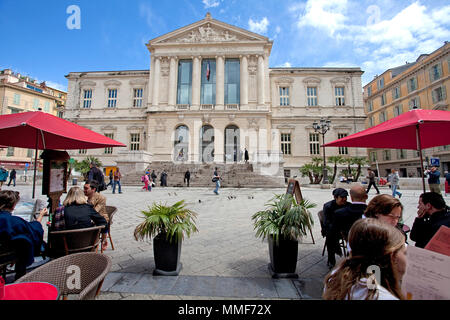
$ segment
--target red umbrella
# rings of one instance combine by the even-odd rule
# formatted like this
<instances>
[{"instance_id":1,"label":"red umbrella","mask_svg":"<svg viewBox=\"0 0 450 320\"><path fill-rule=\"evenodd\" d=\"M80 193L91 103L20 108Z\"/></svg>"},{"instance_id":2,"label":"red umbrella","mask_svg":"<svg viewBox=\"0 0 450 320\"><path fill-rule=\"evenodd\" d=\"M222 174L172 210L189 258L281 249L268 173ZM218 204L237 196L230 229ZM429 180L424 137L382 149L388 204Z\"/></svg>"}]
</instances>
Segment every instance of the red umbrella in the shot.
<instances>
[{"instance_id":1,"label":"red umbrella","mask_svg":"<svg viewBox=\"0 0 450 320\"><path fill-rule=\"evenodd\" d=\"M24 148L35 149L35 164L37 161L37 150L49 149L54 150L85 149L91 149L109 147L125 147L126 145L95 132L73 123L50 114L39 111L2 115L0 117L0 145ZM33 184L33 199L34 195L35 182ZM34 179L36 175L36 167L35 165Z\"/></svg>"},{"instance_id":2,"label":"red umbrella","mask_svg":"<svg viewBox=\"0 0 450 320\"><path fill-rule=\"evenodd\" d=\"M324 145L326 147L353 147L376 148L410 149L419 151L421 164L423 173L422 149L450 144L450 111L432 110L414 109L373 127L332 142ZM422 173L423 189L425 193L425 185L424 176Z\"/></svg>"}]
</instances>

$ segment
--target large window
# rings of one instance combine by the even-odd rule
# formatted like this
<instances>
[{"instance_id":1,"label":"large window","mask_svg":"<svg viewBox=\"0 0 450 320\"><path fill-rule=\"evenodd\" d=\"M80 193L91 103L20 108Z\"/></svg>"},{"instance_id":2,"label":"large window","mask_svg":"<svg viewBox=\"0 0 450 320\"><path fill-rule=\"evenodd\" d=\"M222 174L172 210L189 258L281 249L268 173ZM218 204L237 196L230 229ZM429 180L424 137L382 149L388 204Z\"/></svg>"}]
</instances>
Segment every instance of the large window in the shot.
<instances>
[{"instance_id":1,"label":"large window","mask_svg":"<svg viewBox=\"0 0 450 320\"><path fill-rule=\"evenodd\" d=\"M283 134L282 132L281 137L281 149L284 155L291 155L291 134Z\"/></svg>"},{"instance_id":2,"label":"large window","mask_svg":"<svg viewBox=\"0 0 450 320\"><path fill-rule=\"evenodd\" d=\"M367 94L369 98L372 94L372 87L370 86L368 87L367 88Z\"/></svg>"},{"instance_id":3,"label":"large window","mask_svg":"<svg viewBox=\"0 0 450 320\"><path fill-rule=\"evenodd\" d=\"M368 100L367 105L367 110L368 112L372 112L373 110L373 100Z\"/></svg>"},{"instance_id":4,"label":"large window","mask_svg":"<svg viewBox=\"0 0 450 320\"><path fill-rule=\"evenodd\" d=\"M441 63L439 63L431 67L430 71L429 69L430 77L430 82L433 82L441 78L442 76L442 67Z\"/></svg>"},{"instance_id":5,"label":"large window","mask_svg":"<svg viewBox=\"0 0 450 320\"><path fill-rule=\"evenodd\" d=\"M240 63L239 59L226 59L225 64L225 104L240 104Z\"/></svg>"},{"instance_id":6,"label":"large window","mask_svg":"<svg viewBox=\"0 0 450 320\"><path fill-rule=\"evenodd\" d=\"M320 150L319 135L318 133L310 133L309 135L310 153L312 155L316 155L320 154Z\"/></svg>"},{"instance_id":7,"label":"large window","mask_svg":"<svg viewBox=\"0 0 450 320\"><path fill-rule=\"evenodd\" d=\"M105 147L104 153L107 154L112 154L113 152L113 148L111 147L107 147L106 149ZM107 134L103 134L107 137L111 139L114 139L114 133L105 133Z\"/></svg>"},{"instance_id":8,"label":"large window","mask_svg":"<svg viewBox=\"0 0 450 320\"><path fill-rule=\"evenodd\" d=\"M402 104L398 104L400 105L396 105L394 108L394 115L395 117L398 116L403 113L402 106Z\"/></svg>"},{"instance_id":9,"label":"large window","mask_svg":"<svg viewBox=\"0 0 450 320\"><path fill-rule=\"evenodd\" d=\"M289 92L289 87L279 87L280 102L280 106L288 106L290 105Z\"/></svg>"},{"instance_id":10,"label":"large window","mask_svg":"<svg viewBox=\"0 0 450 320\"><path fill-rule=\"evenodd\" d=\"M445 87L443 86L437 88L432 91L432 99L433 103L436 103L442 101L446 99Z\"/></svg>"},{"instance_id":11,"label":"large window","mask_svg":"<svg viewBox=\"0 0 450 320\"><path fill-rule=\"evenodd\" d=\"M14 97L14 101L12 102L16 105L20 105L20 96L21 98L20 94L16 94L15 92Z\"/></svg>"},{"instance_id":12,"label":"large window","mask_svg":"<svg viewBox=\"0 0 450 320\"><path fill-rule=\"evenodd\" d=\"M384 161L388 161L391 160L391 150L383 150L382 155L383 153L383 159Z\"/></svg>"},{"instance_id":13,"label":"large window","mask_svg":"<svg viewBox=\"0 0 450 320\"><path fill-rule=\"evenodd\" d=\"M409 107L410 111L412 109L416 109L420 108L420 101L419 97L416 97L412 99L409 102Z\"/></svg>"},{"instance_id":14,"label":"large window","mask_svg":"<svg viewBox=\"0 0 450 320\"><path fill-rule=\"evenodd\" d=\"M386 121L387 120L387 116L386 111L383 111L379 113L379 122L381 123Z\"/></svg>"},{"instance_id":15,"label":"large window","mask_svg":"<svg viewBox=\"0 0 450 320\"><path fill-rule=\"evenodd\" d=\"M34 98L33 103L33 107L36 111L39 107L39 99L35 98Z\"/></svg>"},{"instance_id":16,"label":"large window","mask_svg":"<svg viewBox=\"0 0 450 320\"><path fill-rule=\"evenodd\" d=\"M133 107L142 107L143 101L143 90L142 88L138 88L133 90Z\"/></svg>"},{"instance_id":17,"label":"large window","mask_svg":"<svg viewBox=\"0 0 450 320\"><path fill-rule=\"evenodd\" d=\"M384 92L380 97L381 102L381 106L385 105L386 103L386 95Z\"/></svg>"},{"instance_id":18,"label":"large window","mask_svg":"<svg viewBox=\"0 0 450 320\"><path fill-rule=\"evenodd\" d=\"M10 157L14 156L14 147L8 147L7 150L7 155L5 156Z\"/></svg>"},{"instance_id":19,"label":"large window","mask_svg":"<svg viewBox=\"0 0 450 320\"><path fill-rule=\"evenodd\" d=\"M344 106L345 104L345 94L344 87L336 87L335 90L336 106Z\"/></svg>"},{"instance_id":20,"label":"large window","mask_svg":"<svg viewBox=\"0 0 450 320\"><path fill-rule=\"evenodd\" d=\"M342 155L348 155L348 147L339 147L339 154ZM338 139L340 139L345 137L349 134L345 133L338 133Z\"/></svg>"},{"instance_id":21,"label":"large window","mask_svg":"<svg viewBox=\"0 0 450 320\"><path fill-rule=\"evenodd\" d=\"M392 96L393 100L400 98L401 93L400 88L401 87L395 87L392 91Z\"/></svg>"},{"instance_id":22,"label":"large window","mask_svg":"<svg viewBox=\"0 0 450 320\"><path fill-rule=\"evenodd\" d=\"M316 106L318 105L317 92L317 87L307 87L307 100L308 106Z\"/></svg>"},{"instance_id":23,"label":"large window","mask_svg":"<svg viewBox=\"0 0 450 320\"><path fill-rule=\"evenodd\" d=\"M133 151L139 151L140 149L140 134L138 133L131 133L130 136L130 150Z\"/></svg>"},{"instance_id":24,"label":"large window","mask_svg":"<svg viewBox=\"0 0 450 320\"><path fill-rule=\"evenodd\" d=\"M180 60L178 66L178 73L177 96L177 104L186 105L191 105L192 76L192 60Z\"/></svg>"},{"instance_id":25,"label":"large window","mask_svg":"<svg viewBox=\"0 0 450 320\"><path fill-rule=\"evenodd\" d=\"M83 91L83 108L91 108L92 100L92 89L87 89Z\"/></svg>"},{"instance_id":26,"label":"large window","mask_svg":"<svg viewBox=\"0 0 450 320\"><path fill-rule=\"evenodd\" d=\"M209 104L214 105L216 102L216 61L213 59L205 59L202 61L201 80L201 104Z\"/></svg>"},{"instance_id":27,"label":"large window","mask_svg":"<svg viewBox=\"0 0 450 320\"><path fill-rule=\"evenodd\" d=\"M413 78L408 79L407 84L408 93L409 93L413 91L417 90L417 80L414 76Z\"/></svg>"},{"instance_id":28,"label":"large window","mask_svg":"<svg viewBox=\"0 0 450 320\"><path fill-rule=\"evenodd\" d=\"M397 159L405 159L406 157L406 150L402 149L397 149Z\"/></svg>"},{"instance_id":29,"label":"large window","mask_svg":"<svg viewBox=\"0 0 450 320\"><path fill-rule=\"evenodd\" d=\"M115 108L117 105L117 89L108 89L108 108Z\"/></svg>"},{"instance_id":30,"label":"large window","mask_svg":"<svg viewBox=\"0 0 450 320\"><path fill-rule=\"evenodd\" d=\"M384 88L384 78L380 78L377 82L377 89L379 90L383 88Z\"/></svg>"}]
</instances>

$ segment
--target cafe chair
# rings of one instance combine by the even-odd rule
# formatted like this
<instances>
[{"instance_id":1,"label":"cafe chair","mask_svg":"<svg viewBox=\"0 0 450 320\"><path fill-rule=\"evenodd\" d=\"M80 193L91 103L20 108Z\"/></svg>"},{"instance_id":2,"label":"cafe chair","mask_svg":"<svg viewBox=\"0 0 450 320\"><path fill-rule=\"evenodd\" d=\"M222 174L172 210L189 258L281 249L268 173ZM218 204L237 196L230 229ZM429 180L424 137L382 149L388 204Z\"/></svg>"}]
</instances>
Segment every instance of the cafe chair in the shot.
<instances>
[{"instance_id":1,"label":"cafe chair","mask_svg":"<svg viewBox=\"0 0 450 320\"><path fill-rule=\"evenodd\" d=\"M341 232L338 240L339 246L343 252L344 256L346 257L348 256L347 247L347 243L346 238L342 232ZM318 212L318 216L321 227L322 232L322 236L325 237L325 217L322 209ZM327 238L325 238L324 246L323 247L322 256L324 256L326 247L327 245Z\"/></svg>"},{"instance_id":2,"label":"cafe chair","mask_svg":"<svg viewBox=\"0 0 450 320\"><path fill-rule=\"evenodd\" d=\"M30 272L14 283L37 282L47 282L56 286L59 291L60 298L66 299L68 298L76 300L93 300L100 292L103 282L111 267L111 258L103 254L91 252L83 252L69 255L53 260L46 264Z\"/></svg>"},{"instance_id":3,"label":"cafe chair","mask_svg":"<svg viewBox=\"0 0 450 320\"><path fill-rule=\"evenodd\" d=\"M113 249L114 251L114 247L113 242L111 236L111 226L113 222L113 217L116 212L117 212L117 208L114 206L106 206L106 209L108 216L109 219L108 234L107 238L108 237L111 244L112 251Z\"/></svg>"},{"instance_id":4,"label":"cafe chair","mask_svg":"<svg viewBox=\"0 0 450 320\"><path fill-rule=\"evenodd\" d=\"M101 241L100 236L100 232L106 226L94 226L96 227L58 231L50 231L48 235L48 256L52 258L56 258L67 255L80 252L89 252L96 251Z\"/></svg>"},{"instance_id":5,"label":"cafe chair","mask_svg":"<svg viewBox=\"0 0 450 320\"><path fill-rule=\"evenodd\" d=\"M16 254L14 248L12 248L12 246L6 244L6 242L0 242L0 268L1 276L5 279L6 279L7 269L7 267L16 263Z\"/></svg>"}]
</instances>

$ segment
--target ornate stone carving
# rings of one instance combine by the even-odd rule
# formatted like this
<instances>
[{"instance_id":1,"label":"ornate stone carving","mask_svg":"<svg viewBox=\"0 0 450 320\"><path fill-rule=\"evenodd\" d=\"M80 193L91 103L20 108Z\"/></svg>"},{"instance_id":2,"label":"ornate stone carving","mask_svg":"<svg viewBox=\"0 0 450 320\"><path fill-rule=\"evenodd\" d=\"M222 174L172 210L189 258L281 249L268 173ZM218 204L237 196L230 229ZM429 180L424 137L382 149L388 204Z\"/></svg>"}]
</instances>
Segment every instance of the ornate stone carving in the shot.
<instances>
[{"instance_id":1,"label":"ornate stone carving","mask_svg":"<svg viewBox=\"0 0 450 320\"><path fill-rule=\"evenodd\" d=\"M257 73L257 71L258 61L256 56L250 56L248 59L248 71L249 75L256 75Z\"/></svg>"},{"instance_id":2,"label":"ornate stone carving","mask_svg":"<svg viewBox=\"0 0 450 320\"><path fill-rule=\"evenodd\" d=\"M232 34L227 30L222 31L211 27L210 22L205 25L201 26L197 29L192 31L185 36L174 40L178 43L187 43L208 42L224 42L235 41L239 40L236 35Z\"/></svg>"},{"instance_id":3,"label":"ornate stone carving","mask_svg":"<svg viewBox=\"0 0 450 320\"><path fill-rule=\"evenodd\" d=\"M85 80L80 83L80 87L94 87L96 86L96 82L88 80Z\"/></svg>"},{"instance_id":4,"label":"ornate stone carving","mask_svg":"<svg viewBox=\"0 0 450 320\"><path fill-rule=\"evenodd\" d=\"M210 121L210 114L203 114L202 119L203 122L205 123L209 123Z\"/></svg>"},{"instance_id":5,"label":"ornate stone carving","mask_svg":"<svg viewBox=\"0 0 450 320\"><path fill-rule=\"evenodd\" d=\"M116 80L107 80L109 81L105 81L104 85L106 86L104 87L117 87L121 85L121 82Z\"/></svg>"},{"instance_id":6,"label":"ornate stone carving","mask_svg":"<svg viewBox=\"0 0 450 320\"><path fill-rule=\"evenodd\" d=\"M258 129L259 127L259 119L257 118L247 118L248 124L249 124L249 128L251 128Z\"/></svg>"},{"instance_id":7,"label":"ornate stone carving","mask_svg":"<svg viewBox=\"0 0 450 320\"><path fill-rule=\"evenodd\" d=\"M169 75L170 69L170 63L168 58L162 58L161 60L161 64L160 68L161 72L161 76L166 77L170 76Z\"/></svg>"}]
</instances>

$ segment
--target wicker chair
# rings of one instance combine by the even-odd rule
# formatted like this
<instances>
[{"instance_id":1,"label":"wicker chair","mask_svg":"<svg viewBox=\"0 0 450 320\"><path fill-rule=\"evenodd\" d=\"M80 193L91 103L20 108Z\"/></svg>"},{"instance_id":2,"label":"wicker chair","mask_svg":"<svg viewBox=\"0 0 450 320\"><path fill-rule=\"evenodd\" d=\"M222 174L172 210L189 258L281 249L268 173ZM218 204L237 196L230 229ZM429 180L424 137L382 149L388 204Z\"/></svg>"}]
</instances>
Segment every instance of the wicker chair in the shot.
<instances>
[{"instance_id":1,"label":"wicker chair","mask_svg":"<svg viewBox=\"0 0 450 320\"><path fill-rule=\"evenodd\" d=\"M15 283L34 282L47 282L55 285L58 289L61 297L64 299L69 295L74 298L80 300L93 300L99 293L103 282L111 267L111 258L103 254L87 252L68 255L54 260L32 271L16 281ZM79 274L79 280L76 278Z\"/></svg>"},{"instance_id":2,"label":"wicker chair","mask_svg":"<svg viewBox=\"0 0 450 320\"><path fill-rule=\"evenodd\" d=\"M48 256L54 258L80 252L88 252L97 250L100 240L100 231L106 226L97 226L94 227L70 230L56 231L50 231L48 237Z\"/></svg>"},{"instance_id":3,"label":"wicker chair","mask_svg":"<svg viewBox=\"0 0 450 320\"><path fill-rule=\"evenodd\" d=\"M113 217L116 212L117 212L117 208L114 206L106 206L106 210L109 218L109 224L108 237L110 241L112 250L114 250L114 247L113 242L111 236L111 226L113 222Z\"/></svg>"},{"instance_id":4,"label":"wicker chair","mask_svg":"<svg viewBox=\"0 0 450 320\"><path fill-rule=\"evenodd\" d=\"M0 266L1 276L5 279L6 279L7 267L9 265L15 264L16 260L16 257L15 250L8 245L4 242L0 242Z\"/></svg>"}]
</instances>

